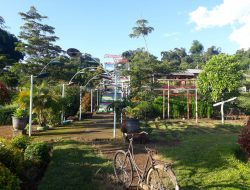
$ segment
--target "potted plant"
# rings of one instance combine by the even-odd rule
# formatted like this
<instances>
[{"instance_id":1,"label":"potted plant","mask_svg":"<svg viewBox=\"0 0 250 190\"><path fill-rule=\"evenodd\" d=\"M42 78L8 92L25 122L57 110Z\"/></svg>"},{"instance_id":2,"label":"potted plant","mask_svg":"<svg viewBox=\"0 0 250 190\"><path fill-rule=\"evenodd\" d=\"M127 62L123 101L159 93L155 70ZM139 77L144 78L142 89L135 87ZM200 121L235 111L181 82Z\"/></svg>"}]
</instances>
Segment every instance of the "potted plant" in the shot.
<instances>
[{"instance_id":1,"label":"potted plant","mask_svg":"<svg viewBox=\"0 0 250 190\"><path fill-rule=\"evenodd\" d=\"M133 108L129 106L127 106L124 110L125 119L124 117L123 122L125 125L125 127L128 133L138 132L140 130L139 123L139 119L138 119L136 114L137 110L135 106L135 108Z\"/></svg>"},{"instance_id":2,"label":"potted plant","mask_svg":"<svg viewBox=\"0 0 250 190\"><path fill-rule=\"evenodd\" d=\"M14 131L22 130L22 132L25 128L25 127L28 123L28 119L29 115L28 114L28 110L23 108L17 108L13 114L12 120L13 126Z\"/></svg>"}]
</instances>

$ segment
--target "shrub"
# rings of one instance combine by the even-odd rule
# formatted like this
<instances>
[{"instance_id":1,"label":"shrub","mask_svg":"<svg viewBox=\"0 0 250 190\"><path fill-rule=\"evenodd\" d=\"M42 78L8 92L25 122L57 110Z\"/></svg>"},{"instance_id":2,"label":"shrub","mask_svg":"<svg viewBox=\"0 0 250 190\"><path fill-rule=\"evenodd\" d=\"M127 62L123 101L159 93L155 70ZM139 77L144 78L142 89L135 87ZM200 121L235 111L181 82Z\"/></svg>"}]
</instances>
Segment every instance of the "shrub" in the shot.
<instances>
[{"instance_id":1,"label":"shrub","mask_svg":"<svg viewBox=\"0 0 250 190\"><path fill-rule=\"evenodd\" d=\"M26 109L29 107L29 97L30 99L29 94L30 93L28 89L27 90L23 90L19 92L14 102L21 108Z\"/></svg>"},{"instance_id":2,"label":"shrub","mask_svg":"<svg viewBox=\"0 0 250 190\"><path fill-rule=\"evenodd\" d=\"M187 101L186 97L172 97L171 95L170 100L170 115L173 119L174 118L186 117L187 113ZM198 116L202 118L211 118L211 117L213 113L212 105L211 103L207 101L203 101L199 100L198 103ZM154 99L153 104L152 106L156 115L161 116L163 112L163 99L162 97L158 97ZM190 98L190 116L191 118L195 118L195 110L196 106L195 102L195 98ZM168 106L167 103L167 99L166 97L165 113L167 113Z\"/></svg>"},{"instance_id":3,"label":"shrub","mask_svg":"<svg viewBox=\"0 0 250 190\"><path fill-rule=\"evenodd\" d=\"M10 172L10 170L4 166L4 165L0 163L0 189L3 190L19 190L20 188L20 182L18 178Z\"/></svg>"},{"instance_id":4,"label":"shrub","mask_svg":"<svg viewBox=\"0 0 250 190\"><path fill-rule=\"evenodd\" d=\"M65 115L66 117L71 116L72 116L76 115L78 110L79 110L79 100L80 102L79 93L79 87L75 86L71 86L71 87L65 89L65 94L64 103L63 108L64 106Z\"/></svg>"},{"instance_id":5,"label":"shrub","mask_svg":"<svg viewBox=\"0 0 250 190\"><path fill-rule=\"evenodd\" d=\"M249 116L246 121L246 126L242 129L238 139L238 142L242 150L247 154L248 158L250 158L250 116Z\"/></svg>"},{"instance_id":6,"label":"shrub","mask_svg":"<svg viewBox=\"0 0 250 190\"><path fill-rule=\"evenodd\" d=\"M3 139L0 139L0 162L4 164L11 172L15 173L19 173L23 160L23 155L22 151L21 151L13 146L12 146L10 142Z\"/></svg>"},{"instance_id":7,"label":"shrub","mask_svg":"<svg viewBox=\"0 0 250 190\"><path fill-rule=\"evenodd\" d=\"M15 147L20 149L24 151L30 143L30 138L28 136L20 135L19 136L15 136L11 141L11 144Z\"/></svg>"},{"instance_id":8,"label":"shrub","mask_svg":"<svg viewBox=\"0 0 250 190\"><path fill-rule=\"evenodd\" d=\"M19 118L24 118L29 116L28 110L26 110L28 109L18 108L14 111L13 116Z\"/></svg>"},{"instance_id":9,"label":"shrub","mask_svg":"<svg viewBox=\"0 0 250 190\"><path fill-rule=\"evenodd\" d=\"M152 104L146 101L141 101L134 109L133 107L135 118L146 120L150 118L156 117L157 115L155 113L154 106L153 108Z\"/></svg>"},{"instance_id":10,"label":"shrub","mask_svg":"<svg viewBox=\"0 0 250 190\"><path fill-rule=\"evenodd\" d=\"M250 113L250 92L245 92L247 93L242 93L240 97L239 95L238 101L238 105L239 107L244 113L249 115Z\"/></svg>"},{"instance_id":11,"label":"shrub","mask_svg":"<svg viewBox=\"0 0 250 190\"><path fill-rule=\"evenodd\" d=\"M37 142L29 145L25 150L24 154L24 158L25 160L29 160L36 163L41 164L46 164L50 159L50 154L51 146L44 142Z\"/></svg>"},{"instance_id":12,"label":"shrub","mask_svg":"<svg viewBox=\"0 0 250 190\"><path fill-rule=\"evenodd\" d=\"M82 110L84 113L89 111L91 106L91 94L88 92L86 92L83 97L82 100L81 105L82 103Z\"/></svg>"},{"instance_id":13,"label":"shrub","mask_svg":"<svg viewBox=\"0 0 250 190\"><path fill-rule=\"evenodd\" d=\"M0 110L0 125L11 124L12 122L12 117L11 117L16 109L16 106L14 105L6 105L8 106L1 107Z\"/></svg>"}]
</instances>

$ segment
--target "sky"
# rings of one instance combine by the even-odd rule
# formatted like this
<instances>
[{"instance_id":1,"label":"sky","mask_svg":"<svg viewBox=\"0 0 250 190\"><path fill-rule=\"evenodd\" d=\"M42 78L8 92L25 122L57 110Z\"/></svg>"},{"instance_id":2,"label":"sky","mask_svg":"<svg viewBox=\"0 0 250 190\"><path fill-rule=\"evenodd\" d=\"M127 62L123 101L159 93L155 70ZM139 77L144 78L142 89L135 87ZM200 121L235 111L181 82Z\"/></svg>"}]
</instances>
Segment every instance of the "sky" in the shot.
<instances>
[{"instance_id":1,"label":"sky","mask_svg":"<svg viewBox=\"0 0 250 190\"><path fill-rule=\"evenodd\" d=\"M55 27L55 35L61 38L55 43L65 50L69 48L76 48L84 53L89 53L95 57L101 58L101 62L110 61L104 58L104 54L113 54L118 55L125 51L145 47L144 42L142 38L131 38L128 36L138 19L144 19L148 20L150 26L154 28L153 32L147 36L147 40L149 52L161 59L160 53L163 51L168 51L177 47L182 47L189 51L193 40L199 40L203 45L205 50L213 45L221 48L222 52L232 54L241 48L249 49L250 43L250 0L170 0L68 0L0 0L0 14L5 20L8 31L13 34L18 35L23 22L17 12L27 12L31 6L35 6L39 13L49 17L43 22L54 27Z\"/></svg>"}]
</instances>

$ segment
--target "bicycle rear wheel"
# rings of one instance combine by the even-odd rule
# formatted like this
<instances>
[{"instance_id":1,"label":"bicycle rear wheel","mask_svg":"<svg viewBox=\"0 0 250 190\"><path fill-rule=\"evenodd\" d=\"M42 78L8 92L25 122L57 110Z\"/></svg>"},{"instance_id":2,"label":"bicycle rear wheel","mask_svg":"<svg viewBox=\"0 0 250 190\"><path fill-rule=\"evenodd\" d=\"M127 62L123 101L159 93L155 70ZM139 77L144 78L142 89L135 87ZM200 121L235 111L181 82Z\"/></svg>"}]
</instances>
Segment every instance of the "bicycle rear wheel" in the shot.
<instances>
[{"instance_id":1,"label":"bicycle rear wheel","mask_svg":"<svg viewBox=\"0 0 250 190\"><path fill-rule=\"evenodd\" d=\"M121 150L118 150L115 155L114 158L114 163L113 161L114 167L114 171L117 178L119 182L123 183L125 187L129 187L131 185L133 177L133 169L132 164L130 158L126 155L125 151Z\"/></svg>"},{"instance_id":2,"label":"bicycle rear wheel","mask_svg":"<svg viewBox=\"0 0 250 190\"><path fill-rule=\"evenodd\" d=\"M170 166L169 167L164 165L165 164L158 164L153 167L155 168L150 168L147 174L147 185L149 186L150 190L179 190L179 186L178 186L176 177Z\"/></svg>"}]
</instances>

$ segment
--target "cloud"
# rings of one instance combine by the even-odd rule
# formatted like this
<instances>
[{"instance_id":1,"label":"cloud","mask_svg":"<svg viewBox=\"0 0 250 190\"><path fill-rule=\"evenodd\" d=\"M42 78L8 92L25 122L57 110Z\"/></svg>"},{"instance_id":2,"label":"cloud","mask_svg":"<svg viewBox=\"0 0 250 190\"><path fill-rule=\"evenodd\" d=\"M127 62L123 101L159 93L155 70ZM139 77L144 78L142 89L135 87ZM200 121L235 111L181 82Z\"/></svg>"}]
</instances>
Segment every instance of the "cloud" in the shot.
<instances>
[{"instance_id":1,"label":"cloud","mask_svg":"<svg viewBox=\"0 0 250 190\"><path fill-rule=\"evenodd\" d=\"M190 23L194 23L197 30L208 28L217 27L221 27L229 25L233 25L234 29L229 37L230 40L238 43L241 48L250 48L250 41L249 37L250 31L250 0L224 0L222 4L216 6L209 10L205 7L201 6L196 9L193 12L189 13Z\"/></svg>"},{"instance_id":2,"label":"cloud","mask_svg":"<svg viewBox=\"0 0 250 190\"><path fill-rule=\"evenodd\" d=\"M164 33L163 36L166 37L177 37L179 34L179 32L172 32L170 33Z\"/></svg>"}]
</instances>

